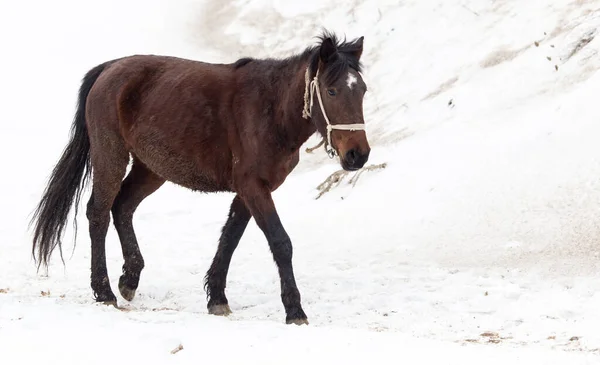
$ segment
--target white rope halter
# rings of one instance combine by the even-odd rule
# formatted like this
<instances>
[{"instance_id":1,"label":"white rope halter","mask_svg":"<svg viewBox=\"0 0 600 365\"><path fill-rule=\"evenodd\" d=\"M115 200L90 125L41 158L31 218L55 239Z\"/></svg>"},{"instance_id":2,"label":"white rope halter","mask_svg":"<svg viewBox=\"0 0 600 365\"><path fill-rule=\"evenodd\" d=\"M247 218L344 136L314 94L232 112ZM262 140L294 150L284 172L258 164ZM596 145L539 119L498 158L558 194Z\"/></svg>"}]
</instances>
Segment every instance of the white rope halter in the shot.
<instances>
[{"instance_id":1,"label":"white rope halter","mask_svg":"<svg viewBox=\"0 0 600 365\"><path fill-rule=\"evenodd\" d=\"M316 93L322 113L327 125L327 138L326 151L330 158L332 158L337 155L337 151L332 147L331 138L331 133L333 129L350 131L365 130L365 123L345 124L332 124L328 117L323 104L318 82L319 70L317 70L316 74L312 81L308 80L310 79L309 72L310 66L308 66L305 73L305 83L304 106L302 114L303 118L307 119L312 116L312 111L314 95Z\"/></svg>"}]
</instances>

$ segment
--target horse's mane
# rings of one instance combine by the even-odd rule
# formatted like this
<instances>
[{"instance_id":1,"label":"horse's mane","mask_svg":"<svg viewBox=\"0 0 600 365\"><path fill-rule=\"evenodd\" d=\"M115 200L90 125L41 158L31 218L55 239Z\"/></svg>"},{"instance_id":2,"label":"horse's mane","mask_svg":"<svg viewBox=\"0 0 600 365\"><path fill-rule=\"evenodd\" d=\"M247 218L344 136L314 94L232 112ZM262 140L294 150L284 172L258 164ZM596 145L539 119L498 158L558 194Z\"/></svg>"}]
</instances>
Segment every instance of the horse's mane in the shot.
<instances>
[{"instance_id":1,"label":"horse's mane","mask_svg":"<svg viewBox=\"0 0 600 365\"><path fill-rule=\"evenodd\" d=\"M349 68L353 69L358 72L362 72L362 65L356 54L360 51L359 38L348 42L345 38L341 40L333 33L327 30L323 30L321 35L315 37L320 40L316 45L308 46L302 53L293 55L282 59L274 59L270 58L264 59L259 59L248 57L241 58L232 64L234 68L238 69L252 63L262 63L267 62L285 65L309 58L310 60L310 73L314 75L318 66L319 54L319 50L324 40L330 38L338 51L338 57L329 63L326 70L322 76L327 83L333 83L342 75L346 74Z\"/></svg>"}]
</instances>

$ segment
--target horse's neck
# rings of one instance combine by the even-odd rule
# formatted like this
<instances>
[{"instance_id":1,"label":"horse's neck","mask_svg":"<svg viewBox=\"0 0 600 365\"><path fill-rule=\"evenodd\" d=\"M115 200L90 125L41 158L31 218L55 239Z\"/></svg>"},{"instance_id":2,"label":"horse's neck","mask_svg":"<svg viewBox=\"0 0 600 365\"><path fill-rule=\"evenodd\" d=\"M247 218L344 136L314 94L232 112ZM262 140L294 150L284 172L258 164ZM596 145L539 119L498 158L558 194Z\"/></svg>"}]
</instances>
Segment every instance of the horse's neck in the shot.
<instances>
[{"instance_id":1,"label":"horse's neck","mask_svg":"<svg viewBox=\"0 0 600 365\"><path fill-rule=\"evenodd\" d=\"M281 126L285 133L284 134L288 140L289 144L295 148L299 148L317 130L312 119L303 119L302 114L304 104L305 80L305 71L308 63L301 63L301 65L296 67L291 76L293 80L282 94L281 100L284 117L281 122Z\"/></svg>"}]
</instances>

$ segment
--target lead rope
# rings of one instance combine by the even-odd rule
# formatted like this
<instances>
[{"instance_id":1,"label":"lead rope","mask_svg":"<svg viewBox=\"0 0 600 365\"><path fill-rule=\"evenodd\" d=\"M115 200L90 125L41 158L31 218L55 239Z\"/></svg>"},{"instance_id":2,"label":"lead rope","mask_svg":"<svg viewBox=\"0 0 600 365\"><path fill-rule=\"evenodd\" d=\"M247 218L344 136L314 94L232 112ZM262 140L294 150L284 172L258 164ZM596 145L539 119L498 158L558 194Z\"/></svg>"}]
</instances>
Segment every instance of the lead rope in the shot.
<instances>
[{"instance_id":1,"label":"lead rope","mask_svg":"<svg viewBox=\"0 0 600 365\"><path fill-rule=\"evenodd\" d=\"M325 147L327 153L330 158L337 156L337 151L332 147L331 138L331 133L333 129L340 130L354 131L361 130L365 130L365 123L345 124L338 124L332 125L325 111L318 83L319 70L318 69L312 81L310 81L309 70L308 66L305 73L305 82L304 105L302 116L305 120L312 116L312 110L315 91L323 115L327 125L327 143Z\"/></svg>"}]
</instances>

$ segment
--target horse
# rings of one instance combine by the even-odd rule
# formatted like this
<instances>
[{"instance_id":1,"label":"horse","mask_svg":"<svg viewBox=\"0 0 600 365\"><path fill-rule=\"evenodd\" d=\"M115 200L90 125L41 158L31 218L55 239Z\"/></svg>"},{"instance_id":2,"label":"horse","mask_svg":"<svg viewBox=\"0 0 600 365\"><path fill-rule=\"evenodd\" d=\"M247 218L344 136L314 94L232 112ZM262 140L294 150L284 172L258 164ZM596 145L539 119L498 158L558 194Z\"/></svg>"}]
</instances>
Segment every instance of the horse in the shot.
<instances>
[{"instance_id":1,"label":"horse","mask_svg":"<svg viewBox=\"0 0 600 365\"><path fill-rule=\"evenodd\" d=\"M266 238L279 274L282 300L286 315L286 324L308 324L292 267L293 245L279 217L271 194L282 184L298 163L300 148L317 130L325 142L325 149L331 158L337 156L342 169L352 172L363 167L370 155L363 113L363 100L367 87L361 75L364 36L348 41L325 29L316 38L318 42L286 58L242 58L232 63L210 63L162 55L133 55L107 61L89 70L82 79L69 141L51 174L31 222L34 227L32 254L39 270L41 264L47 266L54 248L59 247L62 260L61 242L68 216L74 205L76 217L80 198L88 180L92 180L91 194L86 208L91 246L91 286L95 301L117 306L117 300L110 286L106 265L105 242L111 214L122 248L124 263L118 285L122 298L133 301L145 265L132 224L133 215L140 203L168 181L193 191L208 193L226 192L235 193L226 222L222 228L216 253L204 278L208 313L225 316L231 313L225 291L227 274L232 256L249 222L252 217ZM126 170L131 162L131 169L125 178Z\"/></svg>"}]
</instances>

